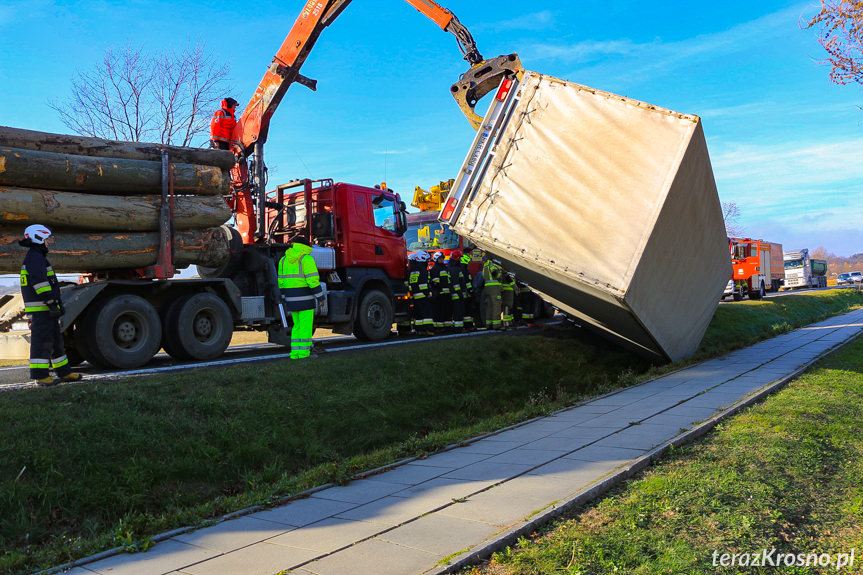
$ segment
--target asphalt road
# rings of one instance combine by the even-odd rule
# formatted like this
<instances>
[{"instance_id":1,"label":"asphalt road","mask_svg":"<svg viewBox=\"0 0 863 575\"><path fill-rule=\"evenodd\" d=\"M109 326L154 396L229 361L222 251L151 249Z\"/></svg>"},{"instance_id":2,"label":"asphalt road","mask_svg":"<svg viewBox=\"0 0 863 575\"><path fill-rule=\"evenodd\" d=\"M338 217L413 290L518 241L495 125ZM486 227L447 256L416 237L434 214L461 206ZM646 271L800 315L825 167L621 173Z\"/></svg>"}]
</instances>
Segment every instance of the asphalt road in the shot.
<instances>
[{"instance_id":1,"label":"asphalt road","mask_svg":"<svg viewBox=\"0 0 863 575\"><path fill-rule=\"evenodd\" d=\"M289 349L283 346L267 343L230 346L223 356L216 360L206 362L196 361L178 361L164 353L157 354L145 367L129 370L120 370L100 369L85 362L75 367L75 371L81 373L86 380L117 380L139 376L173 372L210 367L228 366L248 362L271 361L289 358ZM314 338L315 350L324 353L338 353L378 347L406 344L418 341L426 341L465 337L475 337L489 335L495 332L480 331L476 332L419 338L418 336L398 336L394 331L390 338L381 342L361 342L354 337L336 335ZM29 369L27 365L0 367L0 392L37 387L29 377Z\"/></svg>"}]
</instances>

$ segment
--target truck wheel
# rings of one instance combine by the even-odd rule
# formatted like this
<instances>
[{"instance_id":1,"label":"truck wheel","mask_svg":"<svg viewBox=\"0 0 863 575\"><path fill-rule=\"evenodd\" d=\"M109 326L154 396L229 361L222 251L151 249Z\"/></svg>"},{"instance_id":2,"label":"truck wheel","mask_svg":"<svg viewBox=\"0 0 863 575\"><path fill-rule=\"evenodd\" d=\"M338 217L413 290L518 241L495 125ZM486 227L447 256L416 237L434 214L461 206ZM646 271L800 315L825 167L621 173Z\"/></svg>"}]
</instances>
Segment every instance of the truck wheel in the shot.
<instances>
[{"instance_id":1,"label":"truck wheel","mask_svg":"<svg viewBox=\"0 0 863 575\"><path fill-rule=\"evenodd\" d=\"M763 298L765 294L765 287L763 282L761 282L758 289L753 291L749 291L749 298L752 300L759 300Z\"/></svg>"},{"instance_id":2,"label":"truck wheel","mask_svg":"<svg viewBox=\"0 0 863 575\"><path fill-rule=\"evenodd\" d=\"M393 305L387 295L379 290L373 289L364 293L361 299L354 324L353 334L361 341L378 341L388 338L391 332L393 321Z\"/></svg>"},{"instance_id":3,"label":"truck wheel","mask_svg":"<svg viewBox=\"0 0 863 575\"><path fill-rule=\"evenodd\" d=\"M166 352L174 358L184 360L208 360L221 356L230 343L233 333L233 321L229 309L222 299L212 293L199 293L184 296L173 302L165 310L163 326L162 344Z\"/></svg>"},{"instance_id":4,"label":"truck wheel","mask_svg":"<svg viewBox=\"0 0 863 575\"><path fill-rule=\"evenodd\" d=\"M147 363L159 349L161 337L161 323L155 308L146 300L136 295L117 295L96 303L83 319L82 332L90 337L83 349L86 359L97 365L125 369L139 367Z\"/></svg>"}]
</instances>

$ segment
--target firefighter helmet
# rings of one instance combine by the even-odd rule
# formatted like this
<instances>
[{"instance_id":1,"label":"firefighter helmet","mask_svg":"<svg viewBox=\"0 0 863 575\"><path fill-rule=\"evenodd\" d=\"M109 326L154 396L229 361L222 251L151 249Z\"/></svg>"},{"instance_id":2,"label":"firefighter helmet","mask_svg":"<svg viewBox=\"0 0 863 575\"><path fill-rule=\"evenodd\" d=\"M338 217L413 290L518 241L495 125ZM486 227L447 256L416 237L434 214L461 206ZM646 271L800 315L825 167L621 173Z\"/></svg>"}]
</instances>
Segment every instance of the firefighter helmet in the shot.
<instances>
[{"instance_id":1,"label":"firefighter helmet","mask_svg":"<svg viewBox=\"0 0 863 575\"><path fill-rule=\"evenodd\" d=\"M26 227L24 233L24 237L30 239L35 244L44 244L47 239L52 236L52 232L47 227L37 224Z\"/></svg>"},{"instance_id":2,"label":"firefighter helmet","mask_svg":"<svg viewBox=\"0 0 863 575\"><path fill-rule=\"evenodd\" d=\"M437 262L438 260L443 261L445 258L443 252L437 251L439 252L435 252L433 256L433 260Z\"/></svg>"},{"instance_id":3,"label":"firefighter helmet","mask_svg":"<svg viewBox=\"0 0 863 575\"><path fill-rule=\"evenodd\" d=\"M450 259L452 260L456 260L456 261L460 260L463 254L464 253L460 250L456 249L457 250L453 250L450 254Z\"/></svg>"},{"instance_id":4,"label":"firefighter helmet","mask_svg":"<svg viewBox=\"0 0 863 575\"><path fill-rule=\"evenodd\" d=\"M418 251L414 254L416 257L417 261L423 262L427 262L430 258L428 252L422 250Z\"/></svg>"},{"instance_id":5,"label":"firefighter helmet","mask_svg":"<svg viewBox=\"0 0 863 575\"><path fill-rule=\"evenodd\" d=\"M468 265L471 261L471 256L467 254L463 254L460 259L461 263L465 265Z\"/></svg>"}]
</instances>

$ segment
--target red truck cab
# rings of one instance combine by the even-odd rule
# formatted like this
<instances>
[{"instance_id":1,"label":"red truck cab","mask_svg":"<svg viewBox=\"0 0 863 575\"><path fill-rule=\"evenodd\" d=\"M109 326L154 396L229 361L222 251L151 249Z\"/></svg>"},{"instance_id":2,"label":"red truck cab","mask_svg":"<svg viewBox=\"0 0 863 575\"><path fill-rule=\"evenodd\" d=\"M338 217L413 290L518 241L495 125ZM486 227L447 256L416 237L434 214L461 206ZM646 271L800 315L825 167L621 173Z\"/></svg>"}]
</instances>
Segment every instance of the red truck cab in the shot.
<instances>
[{"instance_id":1,"label":"red truck cab","mask_svg":"<svg viewBox=\"0 0 863 575\"><path fill-rule=\"evenodd\" d=\"M338 333L352 333L362 340L379 340L389 336L392 325L407 317L407 252L404 237L407 227L406 207L398 195L389 190L335 182L327 180L300 180L281 185L267 194L265 223L272 247L285 246L296 236L303 236L309 239L313 247L312 255L315 260L327 293L327 310L317 324L331 326Z\"/></svg>"}]
</instances>

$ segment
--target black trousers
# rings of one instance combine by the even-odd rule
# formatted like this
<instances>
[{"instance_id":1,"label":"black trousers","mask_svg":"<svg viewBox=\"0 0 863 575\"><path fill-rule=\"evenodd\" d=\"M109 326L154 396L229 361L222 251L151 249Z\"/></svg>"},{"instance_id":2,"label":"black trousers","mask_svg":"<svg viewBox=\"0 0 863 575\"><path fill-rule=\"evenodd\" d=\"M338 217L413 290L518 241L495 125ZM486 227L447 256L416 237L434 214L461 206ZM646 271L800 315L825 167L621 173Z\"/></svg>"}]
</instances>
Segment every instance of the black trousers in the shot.
<instances>
[{"instance_id":1,"label":"black trousers","mask_svg":"<svg viewBox=\"0 0 863 575\"><path fill-rule=\"evenodd\" d=\"M63 377L71 372L65 352L62 335L58 319L52 318L48 311L31 312L30 378L35 379L41 379L50 376L50 368L53 368L58 377Z\"/></svg>"}]
</instances>

